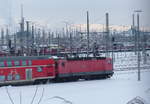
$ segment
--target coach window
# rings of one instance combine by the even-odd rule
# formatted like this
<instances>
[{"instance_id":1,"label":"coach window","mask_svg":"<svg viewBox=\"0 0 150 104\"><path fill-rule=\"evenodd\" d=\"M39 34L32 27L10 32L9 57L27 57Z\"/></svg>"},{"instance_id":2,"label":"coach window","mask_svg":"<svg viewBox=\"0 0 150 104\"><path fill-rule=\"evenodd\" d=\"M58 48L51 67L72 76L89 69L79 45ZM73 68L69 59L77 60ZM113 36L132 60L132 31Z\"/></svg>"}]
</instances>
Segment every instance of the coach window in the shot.
<instances>
[{"instance_id":1,"label":"coach window","mask_svg":"<svg viewBox=\"0 0 150 104\"><path fill-rule=\"evenodd\" d=\"M0 81L4 81L5 80L5 76L1 75L0 77Z\"/></svg>"},{"instance_id":2,"label":"coach window","mask_svg":"<svg viewBox=\"0 0 150 104\"><path fill-rule=\"evenodd\" d=\"M12 62L11 61L7 61L7 66L10 67L12 66Z\"/></svg>"},{"instance_id":3,"label":"coach window","mask_svg":"<svg viewBox=\"0 0 150 104\"><path fill-rule=\"evenodd\" d=\"M37 67L37 72L42 72L42 67Z\"/></svg>"},{"instance_id":4,"label":"coach window","mask_svg":"<svg viewBox=\"0 0 150 104\"><path fill-rule=\"evenodd\" d=\"M22 66L26 66L27 65L26 61L22 61Z\"/></svg>"},{"instance_id":5,"label":"coach window","mask_svg":"<svg viewBox=\"0 0 150 104\"><path fill-rule=\"evenodd\" d=\"M12 74L10 74L7 76L7 80L12 80Z\"/></svg>"},{"instance_id":6,"label":"coach window","mask_svg":"<svg viewBox=\"0 0 150 104\"><path fill-rule=\"evenodd\" d=\"M32 61L30 59L28 62L29 67L30 66L32 65Z\"/></svg>"},{"instance_id":7,"label":"coach window","mask_svg":"<svg viewBox=\"0 0 150 104\"><path fill-rule=\"evenodd\" d=\"M4 62L0 62L0 67L4 67L4 65L5 67Z\"/></svg>"},{"instance_id":8,"label":"coach window","mask_svg":"<svg viewBox=\"0 0 150 104\"><path fill-rule=\"evenodd\" d=\"M15 75L15 80L20 80L20 75L18 74Z\"/></svg>"},{"instance_id":9,"label":"coach window","mask_svg":"<svg viewBox=\"0 0 150 104\"><path fill-rule=\"evenodd\" d=\"M18 61L14 61L15 66L19 66L20 64L20 62Z\"/></svg>"}]
</instances>

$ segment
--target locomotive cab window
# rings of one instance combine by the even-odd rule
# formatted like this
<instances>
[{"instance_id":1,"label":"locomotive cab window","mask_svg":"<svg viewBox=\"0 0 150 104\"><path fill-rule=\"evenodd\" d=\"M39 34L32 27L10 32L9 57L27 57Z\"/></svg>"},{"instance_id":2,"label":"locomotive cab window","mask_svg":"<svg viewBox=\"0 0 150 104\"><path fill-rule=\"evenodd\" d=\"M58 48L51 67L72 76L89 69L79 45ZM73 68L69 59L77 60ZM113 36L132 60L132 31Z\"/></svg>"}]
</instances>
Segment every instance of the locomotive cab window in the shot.
<instances>
[{"instance_id":1,"label":"locomotive cab window","mask_svg":"<svg viewBox=\"0 0 150 104\"><path fill-rule=\"evenodd\" d=\"M42 70L42 67L37 67L37 72L42 72L43 68Z\"/></svg>"}]
</instances>

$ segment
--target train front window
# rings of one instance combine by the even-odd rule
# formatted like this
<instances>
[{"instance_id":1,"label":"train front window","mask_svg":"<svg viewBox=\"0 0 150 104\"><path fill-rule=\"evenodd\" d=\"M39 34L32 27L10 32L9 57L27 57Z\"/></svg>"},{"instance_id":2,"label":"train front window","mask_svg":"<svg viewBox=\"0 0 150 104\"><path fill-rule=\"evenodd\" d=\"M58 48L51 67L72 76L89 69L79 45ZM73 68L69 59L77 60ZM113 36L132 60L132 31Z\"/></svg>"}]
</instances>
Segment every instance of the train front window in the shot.
<instances>
[{"instance_id":1,"label":"train front window","mask_svg":"<svg viewBox=\"0 0 150 104\"><path fill-rule=\"evenodd\" d=\"M4 65L5 67L4 62L0 62L0 67L4 67Z\"/></svg>"}]
</instances>

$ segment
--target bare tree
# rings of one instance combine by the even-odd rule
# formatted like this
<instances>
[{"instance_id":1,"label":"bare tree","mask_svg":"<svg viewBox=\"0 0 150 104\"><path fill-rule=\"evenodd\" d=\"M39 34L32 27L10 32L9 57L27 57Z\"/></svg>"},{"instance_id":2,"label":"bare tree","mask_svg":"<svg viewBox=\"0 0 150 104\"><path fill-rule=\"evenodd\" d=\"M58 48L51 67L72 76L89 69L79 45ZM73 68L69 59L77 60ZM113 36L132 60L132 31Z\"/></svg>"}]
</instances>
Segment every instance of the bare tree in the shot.
<instances>
[{"instance_id":1,"label":"bare tree","mask_svg":"<svg viewBox=\"0 0 150 104\"><path fill-rule=\"evenodd\" d=\"M33 104L35 98L38 90L38 86L36 86L35 92L31 102L30 104Z\"/></svg>"},{"instance_id":2,"label":"bare tree","mask_svg":"<svg viewBox=\"0 0 150 104\"><path fill-rule=\"evenodd\" d=\"M58 96L53 96L55 97L48 98L48 100L55 99L59 99L68 104L74 104L70 101L65 99L65 98Z\"/></svg>"},{"instance_id":3,"label":"bare tree","mask_svg":"<svg viewBox=\"0 0 150 104\"><path fill-rule=\"evenodd\" d=\"M9 99L10 100L12 104L15 104L9 92L7 87L5 87L7 95L8 95Z\"/></svg>"},{"instance_id":4,"label":"bare tree","mask_svg":"<svg viewBox=\"0 0 150 104\"><path fill-rule=\"evenodd\" d=\"M43 88L41 97L40 98L38 102L38 104L40 104L44 96L44 88Z\"/></svg>"}]
</instances>

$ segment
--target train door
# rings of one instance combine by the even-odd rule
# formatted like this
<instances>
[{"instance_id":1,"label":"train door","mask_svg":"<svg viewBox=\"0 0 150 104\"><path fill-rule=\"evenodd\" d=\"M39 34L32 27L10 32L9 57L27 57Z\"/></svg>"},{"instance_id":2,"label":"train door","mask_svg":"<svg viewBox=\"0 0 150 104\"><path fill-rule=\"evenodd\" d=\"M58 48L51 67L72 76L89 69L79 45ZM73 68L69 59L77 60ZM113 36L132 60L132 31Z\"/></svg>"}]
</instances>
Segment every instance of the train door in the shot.
<instances>
[{"instance_id":1,"label":"train door","mask_svg":"<svg viewBox=\"0 0 150 104\"><path fill-rule=\"evenodd\" d=\"M32 80L32 69L26 69L26 80Z\"/></svg>"},{"instance_id":2,"label":"train door","mask_svg":"<svg viewBox=\"0 0 150 104\"><path fill-rule=\"evenodd\" d=\"M57 77L59 73L58 68L58 61L55 61L55 73Z\"/></svg>"}]
</instances>

